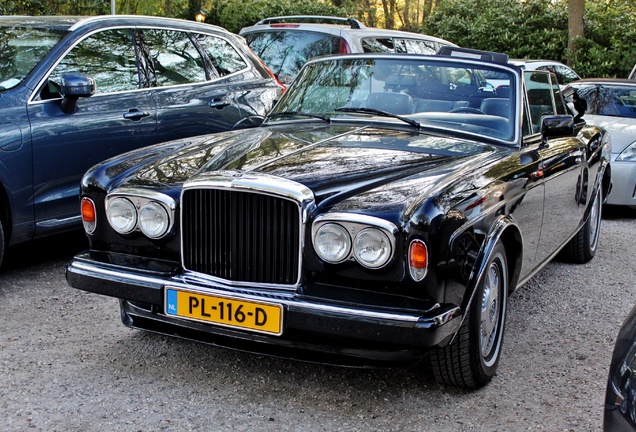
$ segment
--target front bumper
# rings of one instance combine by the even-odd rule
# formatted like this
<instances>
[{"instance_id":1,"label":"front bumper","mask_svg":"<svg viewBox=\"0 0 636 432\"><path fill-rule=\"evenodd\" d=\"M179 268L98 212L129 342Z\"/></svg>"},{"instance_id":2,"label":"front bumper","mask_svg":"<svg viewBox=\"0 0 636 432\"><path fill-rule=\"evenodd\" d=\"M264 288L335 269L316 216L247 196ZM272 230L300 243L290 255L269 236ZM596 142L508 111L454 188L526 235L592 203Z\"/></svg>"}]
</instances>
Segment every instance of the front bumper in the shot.
<instances>
[{"instance_id":1,"label":"front bumper","mask_svg":"<svg viewBox=\"0 0 636 432\"><path fill-rule=\"evenodd\" d=\"M121 299L122 320L127 326L243 350L307 360L314 360L332 363L355 363L360 360L400 362L419 359L429 348L445 343L456 333L461 323L461 314L458 306L418 303L419 309L371 306L355 301L347 302L331 298L304 294L303 290L291 291L270 290L229 286L166 266L160 271L150 270L142 265L126 267L111 259L101 259L99 254L84 252L73 258L66 267L66 278L71 287ZM284 323L282 335L274 336L171 316L165 313L164 297L166 286L184 290L193 290L211 295L230 297L240 301L277 303L283 306ZM322 353L325 358L316 358L315 353ZM316 289L305 292L320 292Z\"/></svg>"},{"instance_id":2,"label":"front bumper","mask_svg":"<svg viewBox=\"0 0 636 432\"><path fill-rule=\"evenodd\" d=\"M616 162L615 160L618 155L614 154L612 156L612 188L607 199L607 204L613 205L630 206L636 208L636 163L632 162Z\"/></svg>"}]
</instances>

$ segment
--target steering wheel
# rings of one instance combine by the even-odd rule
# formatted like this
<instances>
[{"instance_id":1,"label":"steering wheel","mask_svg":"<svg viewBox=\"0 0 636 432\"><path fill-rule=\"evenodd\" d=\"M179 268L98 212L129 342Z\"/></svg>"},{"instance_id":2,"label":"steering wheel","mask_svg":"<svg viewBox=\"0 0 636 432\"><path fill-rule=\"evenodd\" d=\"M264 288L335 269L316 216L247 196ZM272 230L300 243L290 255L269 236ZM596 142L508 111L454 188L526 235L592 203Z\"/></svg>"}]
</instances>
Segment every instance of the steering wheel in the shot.
<instances>
[{"instance_id":1,"label":"steering wheel","mask_svg":"<svg viewBox=\"0 0 636 432\"><path fill-rule=\"evenodd\" d=\"M454 108L449 111L451 113L467 113L480 114L485 115L486 113L476 108L468 107L456 107L458 108Z\"/></svg>"}]
</instances>

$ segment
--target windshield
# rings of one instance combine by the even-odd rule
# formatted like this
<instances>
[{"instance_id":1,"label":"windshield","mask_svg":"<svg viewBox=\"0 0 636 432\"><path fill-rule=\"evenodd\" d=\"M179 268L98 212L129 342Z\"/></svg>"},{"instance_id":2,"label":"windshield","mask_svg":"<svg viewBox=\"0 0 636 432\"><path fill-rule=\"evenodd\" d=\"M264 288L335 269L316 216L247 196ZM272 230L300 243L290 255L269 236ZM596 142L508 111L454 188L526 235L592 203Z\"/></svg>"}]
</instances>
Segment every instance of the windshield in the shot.
<instances>
[{"instance_id":1,"label":"windshield","mask_svg":"<svg viewBox=\"0 0 636 432\"><path fill-rule=\"evenodd\" d=\"M442 61L429 57L393 57L389 55L376 58L341 58L327 59L307 65L275 109L273 114L285 112L288 116L277 116L269 121L289 121L295 112L298 119L307 119L309 114L319 114L333 120L359 120L368 121L381 112L382 121L394 121L404 124L404 118L422 127L452 130L481 135L502 140L513 140L515 127L514 93L510 87L517 82L513 72L507 69L494 69L507 77L509 85L501 89L495 89L486 82L484 75L496 66L476 66L472 63Z\"/></svg>"},{"instance_id":2,"label":"windshield","mask_svg":"<svg viewBox=\"0 0 636 432\"><path fill-rule=\"evenodd\" d=\"M12 88L18 85L63 36L62 32L44 29L26 28L0 28L0 51L2 54L0 57L0 90L4 90Z\"/></svg>"},{"instance_id":3,"label":"windshield","mask_svg":"<svg viewBox=\"0 0 636 432\"><path fill-rule=\"evenodd\" d=\"M585 100L587 104L586 114L636 118L636 85L578 85L575 87L579 97Z\"/></svg>"}]
</instances>

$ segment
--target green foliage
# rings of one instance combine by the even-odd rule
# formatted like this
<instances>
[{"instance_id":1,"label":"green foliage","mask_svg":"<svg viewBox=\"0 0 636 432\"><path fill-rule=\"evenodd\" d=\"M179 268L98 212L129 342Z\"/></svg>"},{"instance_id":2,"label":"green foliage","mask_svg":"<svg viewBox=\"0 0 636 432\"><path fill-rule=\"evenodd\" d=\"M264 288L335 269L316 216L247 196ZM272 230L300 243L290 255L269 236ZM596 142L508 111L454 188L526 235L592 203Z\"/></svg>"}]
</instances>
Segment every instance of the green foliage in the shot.
<instances>
[{"instance_id":1,"label":"green foliage","mask_svg":"<svg viewBox=\"0 0 636 432\"><path fill-rule=\"evenodd\" d=\"M425 33L441 37L462 46L506 53L512 58L547 58L564 61L564 52L567 45L567 8L554 8L550 0L531 0L523 2L516 0L476 0L469 2L461 0L445 0L426 21L423 29Z\"/></svg>"},{"instance_id":2,"label":"green foliage","mask_svg":"<svg viewBox=\"0 0 636 432\"><path fill-rule=\"evenodd\" d=\"M425 22L422 31L454 42L461 46L507 53L511 58L546 59L568 62L583 77L626 77L636 62L636 14L631 5L634 0L586 0L585 23L585 38L579 38L575 43L575 53L570 52L567 47L568 33L568 9L567 0L476 0L469 2L461 0L445 0Z\"/></svg>"},{"instance_id":3,"label":"green foliage","mask_svg":"<svg viewBox=\"0 0 636 432\"><path fill-rule=\"evenodd\" d=\"M633 0L609 0L605 1L586 2L585 21L585 37L575 40L575 53L568 53L568 58L577 72L584 76L591 77L626 77L636 63L636 12L633 7Z\"/></svg>"},{"instance_id":4,"label":"green foliage","mask_svg":"<svg viewBox=\"0 0 636 432\"><path fill-rule=\"evenodd\" d=\"M75 0L71 1L49 0L4 0L0 7L0 15L30 15L34 16L41 15L91 15L106 14L110 12L110 0Z\"/></svg>"}]
</instances>

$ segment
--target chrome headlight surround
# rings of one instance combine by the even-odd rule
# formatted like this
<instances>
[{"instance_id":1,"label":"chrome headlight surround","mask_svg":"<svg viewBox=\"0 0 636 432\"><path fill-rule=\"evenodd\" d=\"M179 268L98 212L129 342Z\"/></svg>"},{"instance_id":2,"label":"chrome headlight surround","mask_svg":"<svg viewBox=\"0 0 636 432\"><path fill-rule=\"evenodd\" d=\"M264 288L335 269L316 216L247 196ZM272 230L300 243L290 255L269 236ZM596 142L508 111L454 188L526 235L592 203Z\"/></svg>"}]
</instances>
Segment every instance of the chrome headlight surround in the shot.
<instances>
[{"instance_id":1,"label":"chrome headlight surround","mask_svg":"<svg viewBox=\"0 0 636 432\"><path fill-rule=\"evenodd\" d=\"M356 261L365 268L378 269L387 265L393 257L395 252L395 237L398 230L394 224L386 220L370 216L351 213L331 213L317 217L312 226L312 243L315 251L319 258L329 263L335 264L347 261ZM325 253L325 248L336 237L343 242L343 246L339 249L337 254L329 255Z\"/></svg>"},{"instance_id":2,"label":"chrome headlight surround","mask_svg":"<svg viewBox=\"0 0 636 432\"><path fill-rule=\"evenodd\" d=\"M319 226L313 236L313 240L314 248L318 256L323 260L330 263L340 263L350 256L352 245L352 241L348 231L345 227L337 223L326 223Z\"/></svg>"},{"instance_id":3,"label":"chrome headlight surround","mask_svg":"<svg viewBox=\"0 0 636 432\"><path fill-rule=\"evenodd\" d=\"M107 195L105 202L107 219L111 227L117 232L124 235L139 231L151 239L159 239L164 237L171 231L174 224L176 209L176 201L167 195L156 192L131 188L121 188L113 191ZM128 221L119 221L115 218L123 218ZM121 214L122 209L129 211Z\"/></svg>"},{"instance_id":4,"label":"chrome headlight surround","mask_svg":"<svg viewBox=\"0 0 636 432\"><path fill-rule=\"evenodd\" d=\"M106 211L107 219L111 227L117 232L121 234L129 234L135 230L137 223L137 210L132 202L126 197L119 196L109 200L107 198Z\"/></svg>"}]
</instances>

